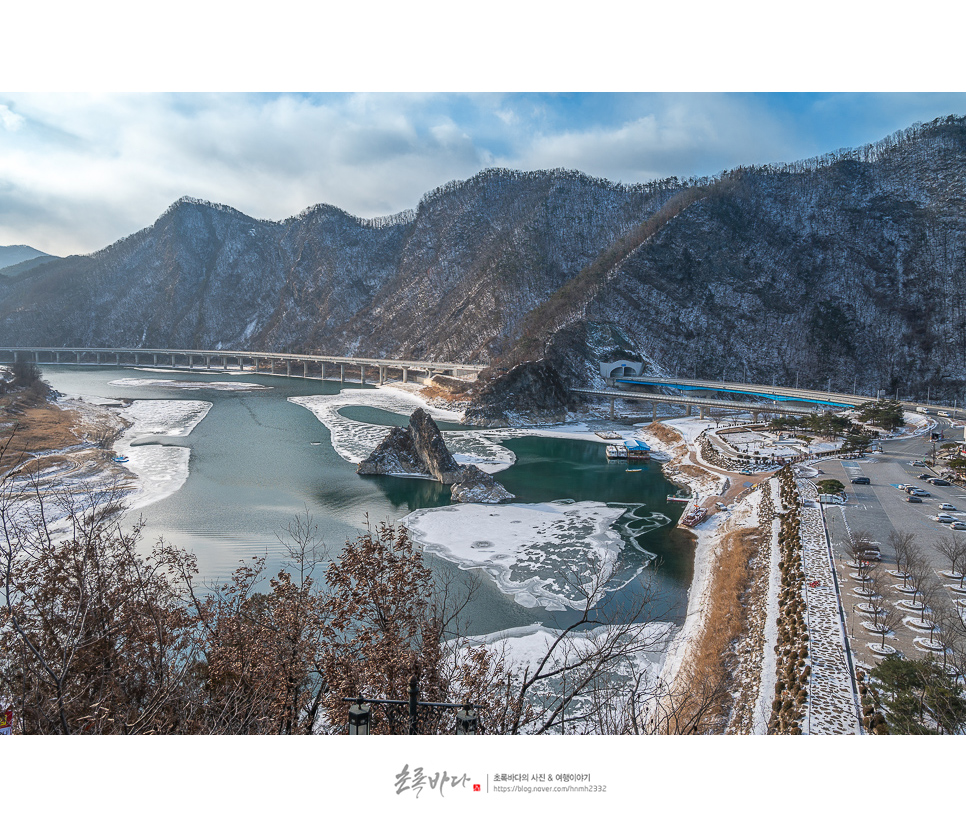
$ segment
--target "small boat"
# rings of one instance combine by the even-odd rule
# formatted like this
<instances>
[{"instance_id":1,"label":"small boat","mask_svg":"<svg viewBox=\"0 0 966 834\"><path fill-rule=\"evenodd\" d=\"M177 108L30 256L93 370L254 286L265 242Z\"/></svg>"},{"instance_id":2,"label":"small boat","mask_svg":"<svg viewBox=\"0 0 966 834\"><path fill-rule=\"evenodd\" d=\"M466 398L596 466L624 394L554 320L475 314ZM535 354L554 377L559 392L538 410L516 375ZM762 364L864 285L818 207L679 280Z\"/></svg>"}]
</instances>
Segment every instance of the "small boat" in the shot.
<instances>
[{"instance_id":1,"label":"small boat","mask_svg":"<svg viewBox=\"0 0 966 834\"><path fill-rule=\"evenodd\" d=\"M681 521L681 523L688 527L693 527L701 523L707 516L707 510L702 507L696 507L687 513Z\"/></svg>"},{"instance_id":2,"label":"small boat","mask_svg":"<svg viewBox=\"0 0 966 834\"><path fill-rule=\"evenodd\" d=\"M116 463L125 463L129 461L128 457L121 455L116 455L112 460Z\"/></svg>"}]
</instances>

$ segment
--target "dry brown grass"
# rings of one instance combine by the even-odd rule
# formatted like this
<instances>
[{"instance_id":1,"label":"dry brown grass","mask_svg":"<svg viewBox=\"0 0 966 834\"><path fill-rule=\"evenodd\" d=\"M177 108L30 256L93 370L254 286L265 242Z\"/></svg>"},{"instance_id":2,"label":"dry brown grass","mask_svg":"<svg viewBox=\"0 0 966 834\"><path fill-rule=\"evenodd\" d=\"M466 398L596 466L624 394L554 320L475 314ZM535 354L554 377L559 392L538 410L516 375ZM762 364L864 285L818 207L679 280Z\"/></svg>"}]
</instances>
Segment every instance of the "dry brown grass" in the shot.
<instances>
[{"instance_id":1,"label":"dry brown grass","mask_svg":"<svg viewBox=\"0 0 966 834\"><path fill-rule=\"evenodd\" d=\"M74 414L63 410L50 402L39 405L22 408L22 413L7 413L5 422L13 423L0 428L0 448L6 447L3 460L0 464L0 473L21 462L25 457L44 451L77 445L80 441L79 435L75 432L76 418ZM14 403L13 408L20 409L22 404Z\"/></svg>"},{"instance_id":2,"label":"dry brown grass","mask_svg":"<svg viewBox=\"0 0 966 834\"><path fill-rule=\"evenodd\" d=\"M433 383L430 383L424 386L422 393L425 398L429 401L441 401L454 404L467 403L471 401L471 397L468 391L463 391L449 390Z\"/></svg>"},{"instance_id":3,"label":"dry brown grass","mask_svg":"<svg viewBox=\"0 0 966 834\"><path fill-rule=\"evenodd\" d=\"M675 430L668 427L660 422L653 422L647 426L647 431L663 442L672 445L683 442L683 436Z\"/></svg>"},{"instance_id":4,"label":"dry brown grass","mask_svg":"<svg viewBox=\"0 0 966 834\"><path fill-rule=\"evenodd\" d=\"M720 732L729 712L731 699L732 646L747 626L743 601L752 579L751 562L758 550L758 530L740 529L725 534L718 546L710 580L709 603L702 632L678 679L679 694L674 697L678 705L671 733L700 733Z\"/></svg>"}]
</instances>

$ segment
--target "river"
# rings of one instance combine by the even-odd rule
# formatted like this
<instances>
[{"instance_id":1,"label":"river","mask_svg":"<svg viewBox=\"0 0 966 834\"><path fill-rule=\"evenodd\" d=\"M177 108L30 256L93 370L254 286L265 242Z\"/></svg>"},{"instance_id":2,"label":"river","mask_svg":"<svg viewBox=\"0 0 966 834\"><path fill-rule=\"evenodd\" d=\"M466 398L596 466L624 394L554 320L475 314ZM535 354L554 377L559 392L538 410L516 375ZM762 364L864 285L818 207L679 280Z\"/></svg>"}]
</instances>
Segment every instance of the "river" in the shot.
<instances>
[{"instance_id":1,"label":"river","mask_svg":"<svg viewBox=\"0 0 966 834\"><path fill-rule=\"evenodd\" d=\"M127 516L127 525L142 517L146 542L160 538L196 553L202 579L212 585L228 577L241 559L265 555L272 574L281 566L286 553L279 537L296 514L309 511L331 555L337 555L345 541L358 535L368 521L398 520L416 511L449 506L449 488L424 479L358 476L354 465L335 452L331 431L308 409L288 399L341 395L351 401L356 385L266 375L176 372L112 367L42 366L45 379L60 393L87 399L202 400L212 403L209 411L187 436L155 439L150 442L190 448L189 475L181 488ZM594 501L625 512L610 528L620 535L618 550L624 579L642 572L658 594L650 616L681 622L692 571L692 556L686 535L673 527L681 508L664 500L675 488L665 480L656 462L649 462L636 471L606 460L602 443L546 436L518 436L501 440L517 459L494 476L523 503L547 507L547 502L572 502L579 509ZM506 593L489 577L483 584L468 613L471 633L483 634L536 623L561 624L572 614L544 604L526 604L526 594ZM375 425L405 425L407 417L362 403L349 403L338 410L363 435ZM239 390L170 388L164 380L207 385L213 382L256 386ZM636 583L607 595L607 606L620 606ZM581 557L563 537L553 553L580 561ZM443 421L441 430L466 438L467 427ZM429 548L428 563L439 570L439 548ZM464 535L475 539L487 532L464 530ZM504 572L519 579L522 565ZM501 509L487 514L499 522Z\"/></svg>"}]
</instances>

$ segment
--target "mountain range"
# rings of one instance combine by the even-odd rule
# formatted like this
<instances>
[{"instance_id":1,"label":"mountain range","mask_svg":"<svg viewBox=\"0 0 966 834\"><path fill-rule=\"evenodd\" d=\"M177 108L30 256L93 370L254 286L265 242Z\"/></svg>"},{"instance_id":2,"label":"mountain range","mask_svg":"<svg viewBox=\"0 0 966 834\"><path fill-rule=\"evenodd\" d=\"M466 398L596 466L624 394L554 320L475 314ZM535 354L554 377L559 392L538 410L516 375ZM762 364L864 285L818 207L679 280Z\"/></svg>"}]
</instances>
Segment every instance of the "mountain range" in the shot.
<instances>
[{"instance_id":1,"label":"mountain range","mask_svg":"<svg viewBox=\"0 0 966 834\"><path fill-rule=\"evenodd\" d=\"M188 197L176 201L154 224L94 254L27 264L0 274L0 343L22 344L279 350L490 363L489 381L525 362L552 366L568 383L593 382L595 360L616 354L643 357L655 371L867 391L963 399L966 387L966 119L952 116L908 128L876 143L787 164L738 168L711 178L623 185L563 170L527 172L492 169L427 193L413 211L374 220L359 219L329 205L317 205L281 222L253 219L231 208Z\"/></svg>"}]
</instances>

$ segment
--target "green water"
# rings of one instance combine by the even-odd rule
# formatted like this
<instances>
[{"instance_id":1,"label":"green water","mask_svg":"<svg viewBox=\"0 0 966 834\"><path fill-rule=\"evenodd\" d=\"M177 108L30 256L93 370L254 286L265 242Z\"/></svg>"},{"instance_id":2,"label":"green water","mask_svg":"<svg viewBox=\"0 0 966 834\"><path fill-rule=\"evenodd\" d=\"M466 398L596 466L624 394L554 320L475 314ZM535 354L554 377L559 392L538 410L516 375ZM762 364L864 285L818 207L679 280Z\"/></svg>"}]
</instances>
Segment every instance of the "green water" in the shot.
<instances>
[{"instance_id":1,"label":"green water","mask_svg":"<svg viewBox=\"0 0 966 834\"><path fill-rule=\"evenodd\" d=\"M114 398L205 400L213 404L205 419L185 438L162 439L162 443L191 447L190 474L183 487L168 497L141 509L148 543L160 538L195 552L203 578L212 584L227 578L242 558L266 555L273 574L282 564L286 553L278 537L296 514L307 510L317 524L331 556L337 554L347 539L357 536L368 521L396 520L418 508L448 505L450 488L429 480L361 476L331 448L328 429L308 410L287 401L287 397L327 394L361 386L284 377L211 373L150 372L127 368L44 366L44 377L61 393ZM643 466L640 472L628 472L623 464L606 462L603 444L529 436L505 441L517 456L516 464L496 476L522 503L562 499L591 500L630 506L620 524L628 542L623 554L629 566L649 565L644 572L661 594L660 610L680 620L691 574L691 559L684 539L669 523L656 524L655 512L676 520L681 506L666 503L665 496L673 491L654 462ZM540 621L562 621L541 609L525 609L485 581L469 612L471 632L484 633ZM166 389L149 385L117 387L108 383L121 378L249 382L267 386L266 390L231 391ZM341 409L343 417L384 425L404 425L407 419L371 407L351 406ZM465 426L445 423L442 428L466 430ZM658 554L657 563L649 562L649 554ZM616 593L612 602L619 603L623 594Z\"/></svg>"}]
</instances>

